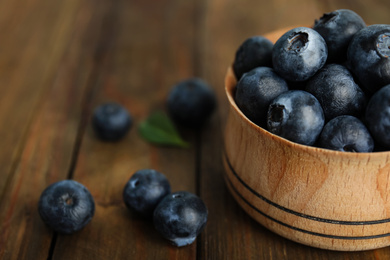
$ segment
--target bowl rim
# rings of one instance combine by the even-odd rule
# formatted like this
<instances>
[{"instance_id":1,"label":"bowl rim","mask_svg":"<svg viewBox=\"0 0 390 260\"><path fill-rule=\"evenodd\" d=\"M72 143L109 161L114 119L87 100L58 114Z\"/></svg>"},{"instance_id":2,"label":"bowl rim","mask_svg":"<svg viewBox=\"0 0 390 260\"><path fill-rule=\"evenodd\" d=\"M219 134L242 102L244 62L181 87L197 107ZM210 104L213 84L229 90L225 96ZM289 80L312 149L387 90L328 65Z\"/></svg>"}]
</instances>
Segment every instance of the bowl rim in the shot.
<instances>
[{"instance_id":1,"label":"bowl rim","mask_svg":"<svg viewBox=\"0 0 390 260\"><path fill-rule=\"evenodd\" d=\"M244 114L238 107L236 103L234 98L234 94L237 82L232 66L229 66L226 73L225 78L225 90L226 94L230 107L244 121L246 125L250 127L254 130L278 142L278 143L303 152L318 153L325 154L331 156L340 157L340 156L349 158L366 159L368 155L370 158L379 160L383 159L390 157L390 151L377 151L360 153L358 152L346 152L333 150L314 146L310 146L297 143L284 138L274 134L263 128L254 123L244 115Z\"/></svg>"}]
</instances>

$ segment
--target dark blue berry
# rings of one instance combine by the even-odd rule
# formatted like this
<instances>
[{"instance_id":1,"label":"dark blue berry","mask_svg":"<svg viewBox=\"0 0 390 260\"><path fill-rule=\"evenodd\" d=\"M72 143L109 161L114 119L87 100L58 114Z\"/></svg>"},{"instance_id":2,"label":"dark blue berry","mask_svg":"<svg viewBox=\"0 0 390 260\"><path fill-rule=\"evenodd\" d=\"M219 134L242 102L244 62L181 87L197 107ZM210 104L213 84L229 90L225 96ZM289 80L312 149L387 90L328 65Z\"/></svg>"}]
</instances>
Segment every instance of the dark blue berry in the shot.
<instances>
[{"instance_id":1,"label":"dark blue berry","mask_svg":"<svg viewBox=\"0 0 390 260\"><path fill-rule=\"evenodd\" d=\"M327 123L324 127L322 132L319 138L319 144L321 147L333 150L348 152L372 152L374 148L374 141L365 125L357 118L353 116L347 115L343 115L334 118Z\"/></svg>"},{"instance_id":2,"label":"dark blue berry","mask_svg":"<svg viewBox=\"0 0 390 260\"><path fill-rule=\"evenodd\" d=\"M155 170L151 169L144 169L138 171L134 173L130 179L126 184L123 191L123 199L125 203L128 208L144 215L145 216L152 218L154 210L160 201L166 196L171 193L170 183L166 177L161 173Z\"/></svg>"},{"instance_id":3,"label":"dark blue berry","mask_svg":"<svg viewBox=\"0 0 390 260\"><path fill-rule=\"evenodd\" d=\"M268 106L272 100L280 94L288 90L288 86L285 80L275 73L273 69L266 67L258 67L244 74L237 84L235 95L235 100L238 106L247 117L256 124L261 126L265 126L266 122Z\"/></svg>"},{"instance_id":4,"label":"dark blue berry","mask_svg":"<svg viewBox=\"0 0 390 260\"><path fill-rule=\"evenodd\" d=\"M188 127L195 128L200 128L210 116L216 107L216 100L214 92L208 84L199 78L192 78L180 82L173 87L170 92L167 99L167 104L168 112L175 122Z\"/></svg>"},{"instance_id":5,"label":"dark blue berry","mask_svg":"<svg viewBox=\"0 0 390 260\"><path fill-rule=\"evenodd\" d=\"M98 137L103 140L108 141L115 141L119 140L124 137L129 130L132 124L132 120L131 116L127 110L119 104L115 103L106 103L97 107L94 111L92 121L94 130Z\"/></svg>"},{"instance_id":6,"label":"dark blue berry","mask_svg":"<svg viewBox=\"0 0 390 260\"><path fill-rule=\"evenodd\" d=\"M313 145L321 132L324 125L324 115L320 104L316 98L310 93L300 90L291 90L281 94L272 101L268 110L268 116L267 127L270 132L294 142L307 145Z\"/></svg>"},{"instance_id":7,"label":"dark blue berry","mask_svg":"<svg viewBox=\"0 0 390 260\"><path fill-rule=\"evenodd\" d=\"M351 10L345 9L340 9L329 13L325 13L319 20L316 20L313 29L317 31L324 39L327 45L328 49L328 63L337 62L341 63L346 60L346 55L348 46L350 41L355 33L356 33L367 26L364 21L358 14Z\"/></svg>"},{"instance_id":8,"label":"dark blue berry","mask_svg":"<svg viewBox=\"0 0 390 260\"><path fill-rule=\"evenodd\" d=\"M375 25L368 26L356 33L349 45L347 53L348 64L351 70L360 82L362 88L370 94L374 93L384 86L390 83L390 25L377 24Z\"/></svg>"},{"instance_id":9,"label":"dark blue berry","mask_svg":"<svg viewBox=\"0 0 390 260\"><path fill-rule=\"evenodd\" d=\"M60 233L69 234L73 233L81 229L90 222L94 214L95 208L94 200L92 196L85 186L73 180L64 180L52 184L44 190L39 199L38 210L43 222L55 231Z\"/></svg>"},{"instance_id":10,"label":"dark blue berry","mask_svg":"<svg viewBox=\"0 0 390 260\"><path fill-rule=\"evenodd\" d=\"M168 239L172 244L179 247L191 244L201 232L205 226L207 221L208 213L207 209L203 201L197 196L188 192L182 191L180 192L176 192L165 197L156 208L154 212L154 225L164 238Z\"/></svg>"},{"instance_id":11,"label":"dark blue berry","mask_svg":"<svg viewBox=\"0 0 390 260\"><path fill-rule=\"evenodd\" d=\"M274 46L272 54L273 67L277 73L287 80L295 82L300 81L305 81L315 74L318 70L324 66L328 56L327 45L321 35L313 29L304 27L298 27L287 32L278 39Z\"/></svg>"},{"instance_id":12,"label":"dark blue berry","mask_svg":"<svg viewBox=\"0 0 390 260\"><path fill-rule=\"evenodd\" d=\"M242 76L243 74L257 67L268 67L272 66L272 55L273 43L265 37L261 36L254 36L247 39L241 44L236 53L235 58L233 65L233 70L238 81Z\"/></svg>"},{"instance_id":13,"label":"dark blue berry","mask_svg":"<svg viewBox=\"0 0 390 260\"><path fill-rule=\"evenodd\" d=\"M373 95L369 101L367 105L365 117L366 123L374 139L378 142L380 146L390 148L390 88L390 84L382 88Z\"/></svg>"},{"instance_id":14,"label":"dark blue berry","mask_svg":"<svg viewBox=\"0 0 390 260\"><path fill-rule=\"evenodd\" d=\"M326 121L341 115L347 115L360 116L364 111L366 104L366 98L364 93L355 82L353 77L346 67L336 64L327 64L320 71L309 80L305 90L314 95L318 100L323 108Z\"/></svg>"}]
</instances>

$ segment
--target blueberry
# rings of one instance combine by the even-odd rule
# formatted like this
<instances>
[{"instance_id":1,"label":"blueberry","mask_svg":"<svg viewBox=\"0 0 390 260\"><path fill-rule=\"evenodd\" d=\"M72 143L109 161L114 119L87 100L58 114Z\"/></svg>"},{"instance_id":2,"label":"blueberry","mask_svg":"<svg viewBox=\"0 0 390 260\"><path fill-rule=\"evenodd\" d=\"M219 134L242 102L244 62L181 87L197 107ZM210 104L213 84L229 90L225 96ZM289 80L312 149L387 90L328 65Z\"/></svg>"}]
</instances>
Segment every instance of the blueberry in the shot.
<instances>
[{"instance_id":1,"label":"blueberry","mask_svg":"<svg viewBox=\"0 0 390 260\"><path fill-rule=\"evenodd\" d=\"M235 95L235 100L237 105L248 118L256 124L261 126L265 125L266 121L268 106L273 99L280 94L288 90L288 86L285 80L275 73L273 69L266 67L258 67L244 74L237 84Z\"/></svg>"},{"instance_id":2,"label":"blueberry","mask_svg":"<svg viewBox=\"0 0 390 260\"><path fill-rule=\"evenodd\" d=\"M315 74L319 69L323 67L327 59L328 52L326 42L318 32L310 28L302 27L298 27L287 32L278 39L273 48L272 55L273 66L277 73L287 80L295 82L298 81L305 81Z\"/></svg>"},{"instance_id":3,"label":"blueberry","mask_svg":"<svg viewBox=\"0 0 390 260\"><path fill-rule=\"evenodd\" d=\"M322 108L317 99L311 94L305 91L299 90L290 90L281 94L272 101L268 110L268 116L267 127L270 132L297 143L308 145L313 145L321 132L324 125L324 116Z\"/></svg>"},{"instance_id":4,"label":"blueberry","mask_svg":"<svg viewBox=\"0 0 390 260\"><path fill-rule=\"evenodd\" d=\"M340 63L346 60L346 56L348 45L355 33L356 33L367 26L364 21L358 14L351 10L345 9L340 9L329 13L325 13L319 20L316 20L313 29L317 31L324 39L327 44L328 50L328 56L327 63L339 62Z\"/></svg>"},{"instance_id":5,"label":"blueberry","mask_svg":"<svg viewBox=\"0 0 390 260\"><path fill-rule=\"evenodd\" d=\"M390 148L390 88L390 84L385 86L378 91L372 96L367 105L365 117L367 126L375 140L382 146L385 147Z\"/></svg>"},{"instance_id":6,"label":"blueberry","mask_svg":"<svg viewBox=\"0 0 390 260\"><path fill-rule=\"evenodd\" d=\"M95 208L94 200L92 196L85 186L73 180L64 180L52 184L44 190L40 197L38 205L38 210L43 222L55 231L60 233L69 234L73 233L81 229L90 222L94 214Z\"/></svg>"},{"instance_id":7,"label":"blueberry","mask_svg":"<svg viewBox=\"0 0 390 260\"><path fill-rule=\"evenodd\" d=\"M323 108L326 121L328 121L333 118L342 115L347 115L360 116L364 111L366 104L366 98L364 93L357 84L356 84L352 75L346 67L336 64L327 64L315 75L308 81L305 90L314 95L318 100Z\"/></svg>"},{"instance_id":8,"label":"blueberry","mask_svg":"<svg viewBox=\"0 0 390 260\"><path fill-rule=\"evenodd\" d=\"M130 179L126 184L123 191L123 199L125 203L128 208L144 215L144 216L152 218L154 210L160 201L166 196L171 193L171 189L170 184L167 178L161 173L155 170L151 169L143 169L134 173Z\"/></svg>"},{"instance_id":9,"label":"blueberry","mask_svg":"<svg viewBox=\"0 0 390 260\"><path fill-rule=\"evenodd\" d=\"M215 95L210 86L202 80L198 78L192 78L180 82L173 87L170 92L167 99L167 104L168 112L175 122L188 127L195 128L200 128L210 116L216 107L216 100Z\"/></svg>"},{"instance_id":10,"label":"blueberry","mask_svg":"<svg viewBox=\"0 0 390 260\"><path fill-rule=\"evenodd\" d=\"M155 210L153 219L155 228L160 232L162 236L169 240L172 244L179 247L191 244L201 232L205 226L207 221L208 213L207 209L203 201L197 196L191 193L183 191L179 191L167 196L162 200Z\"/></svg>"},{"instance_id":11,"label":"blueberry","mask_svg":"<svg viewBox=\"0 0 390 260\"><path fill-rule=\"evenodd\" d=\"M242 76L243 74L257 67L268 67L272 66L272 55L273 43L265 37L261 36L254 36L247 39L241 44L236 53L234 62L233 63L233 70L238 81Z\"/></svg>"},{"instance_id":12,"label":"blueberry","mask_svg":"<svg viewBox=\"0 0 390 260\"><path fill-rule=\"evenodd\" d=\"M322 132L319 138L319 145L324 148L338 151L351 152L372 152L374 148L374 141L365 125L357 118L353 116L347 115L343 115L334 118L327 123L324 127Z\"/></svg>"},{"instance_id":13,"label":"blueberry","mask_svg":"<svg viewBox=\"0 0 390 260\"><path fill-rule=\"evenodd\" d=\"M354 35L349 45L347 53L348 64L349 64L351 70L360 82L361 86L367 93L372 94L379 90L382 87L390 83L390 25L377 24L365 27Z\"/></svg>"},{"instance_id":14,"label":"blueberry","mask_svg":"<svg viewBox=\"0 0 390 260\"><path fill-rule=\"evenodd\" d=\"M119 104L115 103L106 103L97 107L94 111L92 121L94 130L98 137L103 140L108 141L116 141L122 139L129 130L132 124L132 120L131 116L127 110Z\"/></svg>"}]
</instances>

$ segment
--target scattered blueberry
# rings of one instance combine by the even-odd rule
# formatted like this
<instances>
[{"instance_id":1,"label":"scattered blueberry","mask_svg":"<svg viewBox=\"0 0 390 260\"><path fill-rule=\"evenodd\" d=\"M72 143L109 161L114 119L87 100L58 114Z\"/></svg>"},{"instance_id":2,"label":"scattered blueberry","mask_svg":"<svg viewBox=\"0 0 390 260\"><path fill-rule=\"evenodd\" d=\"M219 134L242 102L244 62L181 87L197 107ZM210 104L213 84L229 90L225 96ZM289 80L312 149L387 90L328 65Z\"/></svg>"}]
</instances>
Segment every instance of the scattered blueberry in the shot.
<instances>
[{"instance_id":1,"label":"scattered blueberry","mask_svg":"<svg viewBox=\"0 0 390 260\"><path fill-rule=\"evenodd\" d=\"M215 94L207 83L198 78L192 78L180 82L173 87L168 96L167 103L168 112L175 122L191 128L200 128L206 120L207 120L214 110L216 106L216 101Z\"/></svg>"},{"instance_id":2,"label":"scattered blueberry","mask_svg":"<svg viewBox=\"0 0 390 260\"><path fill-rule=\"evenodd\" d=\"M154 227L160 232L162 236L169 240L174 245L179 247L191 244L205 227L207 221L208 213L207 209L201 198L189 192L182 191L173 193L165 197L158 205L154 212Z\"/></svg>"},{"instance_id":3,"label":"scattered blueberry","mask_svg":"<svg viewBox=\"0 0 390 260\"><path fill-rule=\"evenodd\" d=\"M73 180L64 180L52 184L45 189L41 195L38 206L38 210L43 222L55 231L60 233L69 234L73 233L83 228L87 224L88 224L94 215L95 207L94 201L92 196L85 186Z\"/></svg>"},{"instance_id":4,"label":"scattered blueberry","mask_svg":"<svg viewBox=\"0 0 390 260\"><path fill-rule=\"evenodd\" d=\"M390 83L390 25L378 24L365 27L355 34L350 43L348 48L347 55L348 63L351 70L360 82L362 88L370 94L374 93L384 86Z\"/></svg>"},{"instance_id":5,"label":"scattered blueberry","mask_svg":"<svg viewBox=\"0 0 390 260\"><path fill-rule=\"evenodd\" d=\"M345 9L340 9L329 13L325 13L319 20L316 20L313 29L317 31L324 39L327 44L328 50L328 63L337 62L342 62L346 60L346 54L349 43L355 33L362 29L366 27L366 25L364 21L358 14L351 10Z\"/></svg>"},{"instance_id":6,"label":"scattered blueberry","mask_svg":"<svg viewBox=\"0 0 390 260\"><path fill-rule=\"evenodd\" d=\"M238 81L242 76L243 74L257 67L268 67L272 66L272 55L273 43L265 37L261 36L254 36L247 39L241 44L236 53L235 58L233 65L233 70Z\"/></svg>"},{"instance_id":7,"label":"scattered blueberry","mask_svg":"<svg viewBox=\"0 0 390 260\"><path fill-rule=\"evenodd\" d=\"M372 152L374 148L374 141L365 125L357 118L353 116L347 115L343 115L334 118L327 123L324 127L322 132L319 138L319 144L321 147L333 150L348 152Z\"/></svg>"},{"instance_id":8,"label":"scattered blueberry","mask_svg":"<svg viewBox=\"0 0 390 260\"><path fill-rule=\"evenodd\" d=\"M320 103L323 109L326 121L341 115L347 115L360 116L364 111L366 104L366 98L364 93L355 82L353 77L346 67L338 64L328 64L323 67L318 73L308 80L305 90L314 95Z\"/></svg>"},{"instance_id":9,"label":"scattered blueberry","mask_svg":"<svg viewBox=\"0 0 390 260\"><path fill-rule=\"evenodd\" d=\"M272 54L273 67L277 73L287 80L292 81L305 81L315 74L318 70L324 66L327 59L328 53L326 42L318 32L310 28L302 27L298 27L287 32L278 39L274 46Z\"/></svg>"},{"instance_id":10,"label":"scattered blueberry","mask_svg":"<svg viewBox=\"0 0 390 260\"><path fill-rule=\"evenodd\" d=\"M268 107L271 101L280 94L288 90L288 86L285 80L275 73L272 68L264 67L258 67L244 74L238 82L236 87L235 100L238 106L241 110L250 120L259 125L262 126L266 124L267 113Z\"/></svg>"},{"instance_id":11,"label":"scattered blueberry","mask_svg":"<svg viewBox=\"0 0 390 260\"><path fill-rule=\"evenodd\" d=\"M132 124L132 120L131 116L127 110L119 104L115 103L106 103L97 107L94 111L92 121L94 130L98 137L103 140L110 141L116 141L124 137L124 136L129 130Z\"/></svg>"},{"instance_id":12,"label":"scattered blueberry","mask_svg":"<svg viewBox=\"0 0 390 260\"><path fill-rule=\"evenodd\" d=\"M385 147L390 148L390 88L390 84L385 86L378 91L372 96L367 105L365 117L366 123L371 133L374 138L381 146Z\"/></svg>"},{"instance_id":13,"label":"scattered blueberry","mask_svg":"<svg viewBox=\"0 0 390 260\"><path fill-rule=\"evenodd\" d=\"M170 183L166 177L161 173L155 170L151 169L144 169L138 171L134 173L130 179L126 184L123 191L123 199L127 207L148 217L152 218L154 210L160 201L166 196L171 193Z\"/></svg>"},{"instance_id":14,"label":"scattered blueberry","mask_svg":"<svg viewBox=\"0 0 390 260\"><path fill-rule=\"evenodd\" d=\"M281 94L272 101L268 110L268 116L267 127L270 132L294 142L307 145L313 145L320 134L324 125L324 116L322 108L317 99L311 94L305 91L299 90L290 90Z\"/></svg>"}]
</instances>

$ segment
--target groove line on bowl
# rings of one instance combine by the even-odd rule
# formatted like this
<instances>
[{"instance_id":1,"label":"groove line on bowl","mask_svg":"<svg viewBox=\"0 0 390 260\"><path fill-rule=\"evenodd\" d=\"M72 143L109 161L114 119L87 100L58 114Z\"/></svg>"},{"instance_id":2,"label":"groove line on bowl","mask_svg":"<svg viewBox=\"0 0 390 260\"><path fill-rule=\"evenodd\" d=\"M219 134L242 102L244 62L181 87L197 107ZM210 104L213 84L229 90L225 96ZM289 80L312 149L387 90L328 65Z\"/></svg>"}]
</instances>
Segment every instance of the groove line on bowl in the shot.
<instances>
[{"instance_id":1,"label":"groove line on bowl","mask_svg":"<svg viewBox=\"0 0 390 260\"><path fill-rule=\"evenodd\" d=\"M229 186L230 190L234 192L242 201L259 214L268 219L276 223L293 230L303 233L315 236L333 239L346 240L361 240L376 239L380 238L389 237L390 233L366 236L342 236L332 235L321 233L311 231L296 227L295 227L284 222L276 219L268 215L253 205L241 195L234 186L229 178L226 173L225 173L224 177L228 186Z\"/></svg>"},{"instance_id":2,"label":"groove line on bowl","mask_svg":"<svg viewBox=\"0 0 390 260\"><path fill-rule=\"evenodd\" d=\"M336 220L317 217L310 215L304 214L293 210L280 205L268 199L262 195L257 192L252 188L243 180L240 177L235 170L233 166L232 166L225 149L223 153L225 160L229 168L236 179L248 190L257 197L270 205L290 214L296 215L296 216L308 219L315 221L329 223L329 224L354 225L372 225L388 223L390 222L390 219L385 219L365 221L350 221ZM252 208L253 206L248 202Z\"/></svg>"}]
</instances>

